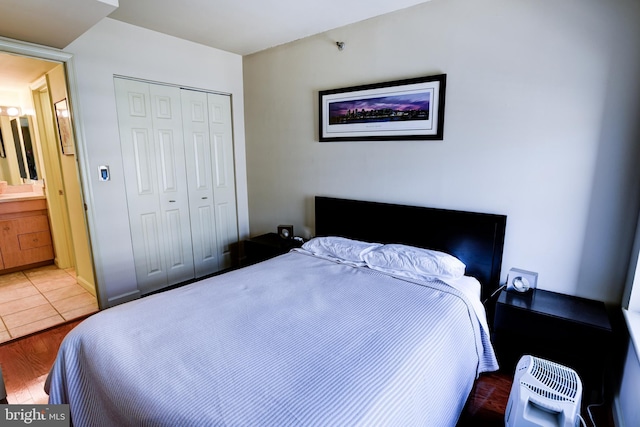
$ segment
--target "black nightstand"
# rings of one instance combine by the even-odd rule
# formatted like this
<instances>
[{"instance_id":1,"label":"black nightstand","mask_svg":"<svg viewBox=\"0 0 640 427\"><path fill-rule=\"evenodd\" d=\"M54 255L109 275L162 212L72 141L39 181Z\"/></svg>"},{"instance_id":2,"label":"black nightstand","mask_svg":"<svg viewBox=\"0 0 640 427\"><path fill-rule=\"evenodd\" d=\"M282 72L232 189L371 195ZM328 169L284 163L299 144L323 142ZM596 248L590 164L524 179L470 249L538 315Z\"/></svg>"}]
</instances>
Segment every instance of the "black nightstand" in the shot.
<instances>
[{"instance_id":1,"label":"black nightstand","mask_svg":"<svg viewBox=\"0 0 640 427\"><path fill-rule=\"evenodd\" d=\"M581 378L585 392L595 392L601 395L602 383L613 341L611 324L604 303L577 297L537 289L525 294L502 291L496 303L493 334L492 339L502 371L513 372L515 365L523 354L528 354L551 360L575 369Z\"/></svg>"},{"instance_id":2,"label":"black nightstand","mask_svg":"<svg viewBox=\"0 0 640 427\"><path fill-rule=\"evenodd\" d=\"M283 239L276 233L268 233L266 234L257 236L244 241L245 265L253 264L282 254L287 252L294 248L302 246L302 242L292 239Z\"/></svg>"}]
</instances>

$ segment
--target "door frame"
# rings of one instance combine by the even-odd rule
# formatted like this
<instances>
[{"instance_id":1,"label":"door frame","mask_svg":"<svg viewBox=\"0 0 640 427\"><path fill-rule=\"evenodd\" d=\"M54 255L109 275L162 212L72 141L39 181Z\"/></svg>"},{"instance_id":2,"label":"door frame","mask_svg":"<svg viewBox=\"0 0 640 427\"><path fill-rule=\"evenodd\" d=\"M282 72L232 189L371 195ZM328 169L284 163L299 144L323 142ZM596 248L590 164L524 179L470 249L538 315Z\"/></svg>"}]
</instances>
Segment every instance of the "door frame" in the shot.
<instances>
[{"instance_id":1,"label":"door frame","mask_svg":"<svg viewBox=\"0 0 640 427\"><path fill-rule=\"evenodd\" d=\"M58 151L52 149L57 147L55 143L52 147L51 141L57 142L53 125L53 113L50 103L50 92L47 80L44 76L31 85L31 90L36 114L34 119L37 123L36 130L39 134L42 168L47 177L45 192L47 198L56 265L60 268L76 267L75 256L75 250L69 222L69 214L67 206L67 200Z\"/></svg>"},{"instance_id":2,"label":"door frame","mask_svg":"<svg viewBox=\"0 0 640 427\"><path fill-rule=\"evenodd\" d=\"M94 274L96 292L99 308L107 307L107 298L100 285L103 281L104 274L98 247L92 243L91 230L96 229L96 222L93 212L94 205L92 192L87 171L90 170L83 125L80 119L80 109L78 103L79 98L73 55L56 49L6 38L0 36L0 51L13 54L57 62L63 64L69 101L69 107L72 117L76 118L71 122L74 134L77 166L81 197L84 208L84 214L87 226L87 234Z\"/></svg>"}]
</instances>

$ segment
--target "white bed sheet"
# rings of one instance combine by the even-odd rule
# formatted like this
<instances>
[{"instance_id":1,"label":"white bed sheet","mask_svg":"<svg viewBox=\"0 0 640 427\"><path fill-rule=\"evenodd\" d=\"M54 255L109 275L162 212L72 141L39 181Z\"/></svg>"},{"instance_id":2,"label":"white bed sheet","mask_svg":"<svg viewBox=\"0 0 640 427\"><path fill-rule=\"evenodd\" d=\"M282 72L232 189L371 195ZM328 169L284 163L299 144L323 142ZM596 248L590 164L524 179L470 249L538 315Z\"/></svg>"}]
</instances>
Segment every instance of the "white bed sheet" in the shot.
<instances>
[{"instance_id":1,"label":"white bed sheet","mask_svg":"<svg viewBox=\"0 0 640 427\"><path fill-rule=\"evenodd\" d=\"M484 312L477 313L467 294L441 282L411 283L362 267L349 266L292 251L274 259L100 312L81 323L66 336L50 374L50 404L70 403L72 422L77 426L330 426L413 425L454 426L478 373L498 368L483 322Z\"/></svg>"}]
</instances>

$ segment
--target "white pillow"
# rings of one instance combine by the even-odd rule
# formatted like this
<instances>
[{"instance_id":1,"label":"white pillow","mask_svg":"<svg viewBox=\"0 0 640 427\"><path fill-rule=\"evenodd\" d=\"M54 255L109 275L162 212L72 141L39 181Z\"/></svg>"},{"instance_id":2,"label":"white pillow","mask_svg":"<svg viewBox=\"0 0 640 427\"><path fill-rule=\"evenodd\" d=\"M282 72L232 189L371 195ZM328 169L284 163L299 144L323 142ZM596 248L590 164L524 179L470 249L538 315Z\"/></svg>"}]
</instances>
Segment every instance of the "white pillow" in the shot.
<instances>
[{"instance_id":1,"label":"white pillow","mask_svg":"<svg viewBox=\"0 0 640 427\"><path fill-rule=\"evenodd\" d=\"M420 280L426 280L441 279L445 280L458 279L464 276L466 266L458 259L451 255L438 251L399 244L388 244L375 248L363 254L363 258L366 264L370 268L390 274Z\"/></svg>"},{"instance_id":2,"label":"white pillow","mask_svg":"<svg viewBox=\"0 0 640 427\"><path fill-rule=\"evenodd\" d=\"M317 237L310 240L302 245L302 249L306 250L315 255L332 259L339 262L343 262L355 264L364 265L362 255L371 250L382 245L378 243L371 243L340 237L331 236L329 237Z\"/></svg>"}]
</instances>

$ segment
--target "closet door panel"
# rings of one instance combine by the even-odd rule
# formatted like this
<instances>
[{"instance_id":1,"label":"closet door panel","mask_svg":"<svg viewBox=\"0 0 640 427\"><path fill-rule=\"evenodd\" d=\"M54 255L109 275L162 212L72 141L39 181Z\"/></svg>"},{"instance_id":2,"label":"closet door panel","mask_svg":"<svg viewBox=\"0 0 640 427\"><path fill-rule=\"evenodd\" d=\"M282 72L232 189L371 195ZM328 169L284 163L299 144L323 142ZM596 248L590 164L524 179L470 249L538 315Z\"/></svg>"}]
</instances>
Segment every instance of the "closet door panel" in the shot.
<instances>
[{"instance_id":1,"label":"closet door panel","mask_svg":"<svg viewBox=\"0 0 640 427\"><path fill-rule=\"evenodd\" d=\"M129 82L117 79L116 81L116 85L122 88L127 96L129 105L128 104L129 115L132 117L140 117L147 118L147 111L149 110L148 97L148 92L147 88L141 85L133 84L126 84Z\"/></svg>"},{"instance_id":2,"label":"closet door panel","mask_svg":"<svg viewBox=\"0 0 640 427\"><path fill-rule=\"evenodd\" d=\"M150 278L154 276L160 276L161 283L165 282L164 262L163 245L162 245L159 220L155 212L143 214L140 217L142 235L144 236L140 243L145 247L142 253L144 257L144 264L139 267L144 267L144 271L146 278ZM136 267L138 268L139 259L136 259Z\"/></svg>"},{"instance_id":3,"label":"closet door panel","mask_svg":"<svg viewBox=\"0 0 640 427\"><path fill-rule=\"evenodd\" d=\"M209 127L212 143L211 159L215 170L214 189L213 189L216 208L216 229L221 261L220 269L231 267L237 255L238 230L235 179L233 143L233 134L231 118L231 101L230 96L207 93L207 99L209 110Z\"/></svg>"},{"instance_id":4,"label":"closet door panel","mask_svg":"<svg viewBox=\"0 0 640 427\"><path fill-rule=\"evenodd\" d=\"M208 158L209 146L209 140L206 132L194 132L191 134L192 144L192 156L193 168L190 173L193 175L195 190L205 192L212 194L211 177L211 165Z\"/></svg>"},{"instance_id":5,"label":"closet door panel","mask_svg":"<svg viewBox=\"0 0 640 427\"><path fill-rule=\"evenodd\" d=\"M170 272L175 272L193 263L191 259L186 258L186 254L190 254L191 251L184 246L184 240L182 237L183 231L185 227L183 223L183 214L178 210L165 210L165 221L166 227L165 234L169 235L169 240L174 243L168 248L169 252L168 257L168 268Z\"/></svg>"},{"instance_id":6,"label":"closet door panel","mask_svg":"<svg viewBox=\"0 0 640 427\"><path fill-rule=\"evenodd\" d=\"M134 153L133 157L139 196L147 195L156 196L155 187L155 157L152 145L154 143L149 139L148 129L131 129L131 141Z\"/></svg>"},{"instance_id":7,"label":"closet door panel","mask_svg":"<svg viewBox=\"0 0 640 427\"><path fill-rule=\"evenodd\" d=\"M182 100L183 124L188 183L189 187L189 199L192 229L192 237L196 277L201 277L216 272L220 270L219 244L216 233L215 210L213 186L214 173L211 152L211 143L209 131L207 96L204 92L183 89L181 93Z\"/></svg>"},{"instance_id":8,"label":"closet door panel","mask_svg":"<svg viewBox=\"0 0 640 427\"><path fill-rule=\"evenodd\" d=\"M178 183L178 179L176 175L178 167L176 164L176 155L175 144L173 140L173 134L166 130L158 131L158 140L160 148L160 162L161 168L160 172L162 187L162 191L165 193L176 193L179 187Z\"/></svg>"},{"instance_id":9,"label":"closet door panel","mask_svg":"<svg viewBox=\"0 0 640 427\"><path fill-rule=\"evenodd\" d=\"M124 79L116 78L115 83L125 181L138 288L145 293L194 278L194 274L185 162L179 89Z\"/></svg>"},{"instance_id":10,"label":"closet door panel","mask_svg":"<svg viewBox=\"0 0 640 427\"><path fill-rule=\"evenodd\" d=\"M202 229L202 237L198 239L194 244L198 244L201 258L204 262L214 262L217 264L216 260L217 256L217 244L216 239L214 214L211 206L202 206L198 208L197 214L198 224L201 231Z\"/></svg>"},{"instance_id":11,"label":"closet door panel","mask_svg":"<svg viewBox=\"0 0 640 427\"><path fill-rule=\"evenodd\" d=\"M217 219L216 226L219 231L218 233L218 239L220 250L225 262L224 267L230 267L236 244L238 240L236 213L236 206L229 203L219 203L216 205Z\"/></svg>"},{"instance_id":12,"label":"closet door panel","mask_svg":"<svg viewBox=\"0 0 640 427\"><path fill-rule=\"evenodd\" d=\"M163 215L163 224L165 232L165 242L167 254L167 276L169 285L179 283L195 277L191 237L192 231L190 225L188 187L186 172L182 126L182 113L180 93L180 89L175 87L150 84L151 105L157 153L156 159L158 178L161 210Z\"/></svg>"},{"instance_id":13,"label":"closet door panel","mask_svg":"<svg viewBox=\"0 0 640 427\"><path fill-rule=\"evenodd\" d=\"M233 182L233 176L230 176L227 167L229 163L228 158L234 154L228 152L229 146L225 140L225 134L212 134L213 146L213 159L215 163L215 184L217 189L228 188L230 181Z\"/></svg>"},{"instance_id":14,"label":"closet door panel","mask_svg":"<svg viewBox=\"0 0 640 427\"><path fill-rule=\"evenodd\" d=\"M115 79L117 108L119 124L125 183L135 267L138 286L141 290L165 286L167 281L165 255L165 244L162 229L161 209L157 181L156 147L153 138L153 123L148 85L123 79Z\"/></svg>"}]
</instances>

